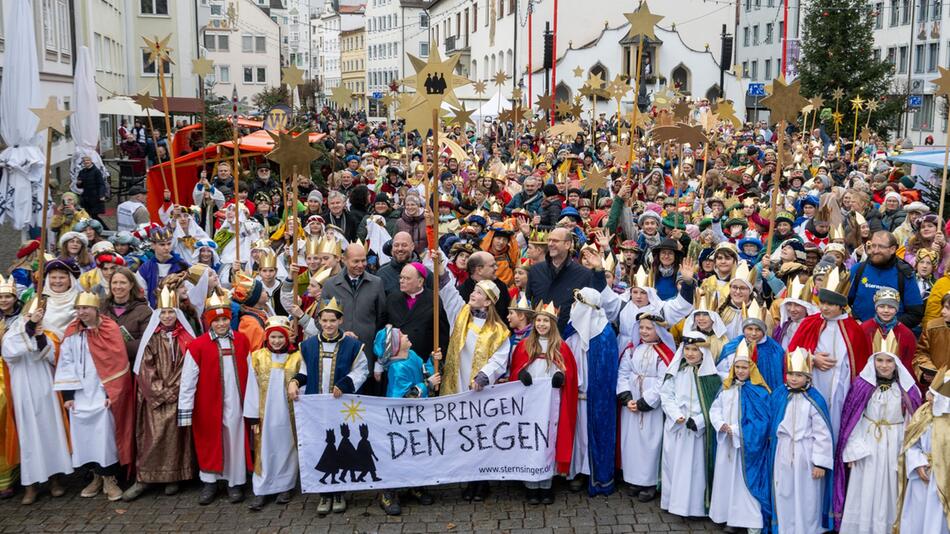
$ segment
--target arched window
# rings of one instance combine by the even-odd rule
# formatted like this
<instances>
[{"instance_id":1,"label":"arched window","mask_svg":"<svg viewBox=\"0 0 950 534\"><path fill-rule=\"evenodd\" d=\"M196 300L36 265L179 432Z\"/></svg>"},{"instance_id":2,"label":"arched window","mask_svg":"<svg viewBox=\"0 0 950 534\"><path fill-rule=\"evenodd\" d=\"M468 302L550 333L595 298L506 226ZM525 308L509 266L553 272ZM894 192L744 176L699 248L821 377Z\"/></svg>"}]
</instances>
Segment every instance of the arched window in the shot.
<instances>
[{"instance_id":1,"label":"arched window","mask_svg":"<svg viewBox=\"0 0 950 534\"><path fill-rule=\"evenodd\" d=\"M496 58L495 54L492 54L491 59L491 66L490 70L492 76L493 75L498 72L497 71Z\"/></svg>"},{"instance_id":2,"label":"arched window","mask_svg":"<svg viewBox=\"0 0 950 534\"><path fill-rule=\"evenodd\" d=\"M479 75L477 67L477 60L473 58L471 65L471 72L472 76L477 78Z\"/></svg>"},{"instance_id":3,"label":"arched window","mask_svg":"<svg viewBox=\"0 0 950 534\"><path fill-rule=\"evenodd\" d=\"M681 63L672 70L671 74L672 88L680 92L687 95L691 94L690 77L690 72L688 68Z\"/></svg>"},{"instance_id":4,"label":"arched window","mask_svg":"<svg viewBox=\"0 0 950 534\"><path fill-rule=\"evenodd\" d=\"M489 71L489 58L486 54L483 58L483 74L482 79L485 80L489 79L491 74Z\"/></svg>"},{"instance_id":5,"label":"arched window","mask_svg":"<svg viewBox=\"0 0 950 534\"><path fill-rule=\"evenodd\" d=\"M510 48L506 54L506 71L511 77L515 77L514 69L513 56L513 52Z\"/></svg>"},{"instance_id":6,"label":"arched window","mask_svg":"<svg viewBox=\"0 0 950 534\"><path fill-rule=\"evenodd\" d=\"M572 102L572 90L563 82L559 82L556 88L555 95L555 101L564 101L570 103Z\"/></svg>"},{"instance_id":7,"label":"arched window","mask_svg":"<svg viewBox=\"0 0 950 534\"><path fill-rule=\"evenodd\" d=\"M599 75L600 79L604 82L601 87L602 91L607 85L610 82L609 73L605 66L601 63L597 62L589 69L588 74L593 76ZM597 96L598 101L605 101L608 97L605 92Z\"/></svg>"}]
</instances>

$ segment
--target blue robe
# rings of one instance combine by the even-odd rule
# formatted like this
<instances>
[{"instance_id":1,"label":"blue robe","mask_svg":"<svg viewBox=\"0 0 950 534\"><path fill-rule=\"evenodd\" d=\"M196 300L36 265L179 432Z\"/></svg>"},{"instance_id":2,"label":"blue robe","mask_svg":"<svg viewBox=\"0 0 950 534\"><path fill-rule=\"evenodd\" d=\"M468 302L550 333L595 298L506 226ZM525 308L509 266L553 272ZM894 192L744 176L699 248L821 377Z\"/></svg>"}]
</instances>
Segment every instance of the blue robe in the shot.
<instances>
[{"instance_id":1,"label":"blue robe","mask_svg":"<svg viewBox=\"0 0 950 534\"><path fill-rule=\"evenodd\" d=\"M426 380L426 375L431 376L434 372L433 365L431 359L424 362L411 348L406 359L398 360L390 360L386 366L387 382L386 398L405 398L413 386L418 386L420 393L420 397L427 397L428 391Z\"/></svg>"},{"instance_id":2,"label":"blue robe","mask_svg":"<svg viewBox=\"0 0 950 534\"><path fill-rule=\"evenodd\" d=\"M330 384L339 388L342 392L347 394L360 393L365 387L365 382L360 391L354 391L354 386L348 375L362 347L362 343L351 337L342 334L338 342L338 348L334 371ZM304 394L318 394L322 380L320 376L322 369L320 360L321 336L317 335L305 340L300 346L301 354L307 369L308 374Z\"/></svg>"},{"instance_id":3,"label":"blue robe","mask_svg":"<svg viewBox=\"0 0 950 534\"><path fill-rule=\"evenodd\" d=\"M161 262L154 257L148 258L139 268L137 272L146 283L146 297L151 307L155 309L157 296L156 290L160 281L158 263L171 264L168 275L176 273L188 269L188 265L177 253L172 252L170 259L165 262Z\"/></svg>"},{"instance_id":4,"label":"blue robe","mask_svg":"<svg viewBox=\"0 0 950 534\"><path fill-rule=\"evenodd\" d=\"M765 341L756 345L755 352L756 365L770 389L774 391L784 384L785 379L784 372L785 352L780 344L767 335ZM734 354L739 343L745 341L744 335L740 335L729 342L724 346L716 363Z\"/></svg>"},{"instance_id":5,"label":"blue robe","mask_svg":"<svg viewBox=\"0 0 950 534\"><path fill-rule=\"evenodd\" d=\"M611 494L614 490L614 477L616 468L617 416L616 386L618 377L619 361L618 341L612 327L608 324L600 334L590 340L587 358L587 410L588 454L590 469L588 492L590 496ZM565 340L575 333L573 326L569 323L563 336Z\"/></svg>"},{"instance_id":6,"label":"blue robe","mask_svg":"<svg viewBox=\"0 0 950 534\"><path fill-rule=\"evenodd\" d=\"M743 468L746 485L750 493L759 503L763 519L763 525L769 525L772 514L771 489L771 472L765 468L770 465L768 456L769 452L769 391L763 386L746 382L740 388L740 420L742 440Z\"/></svg>"},{"instance_id":7,"label":"blue robe","mask_svg":"<svg viewBox=\"0 0 950 534\"><path fill-rule=\"evenodd\" d=\"M794 393L790 393L786 385L783 384L772 392L769 398L768 411L770 415L768 435L768 471L770 480L774 472L774 463L778 442L777 431L779 426L784 418L789 398ZM833 488L833 471L828 469L823 478L823 492L821 516L822 526L827 530L834 530L834 520L832 512ZM828 426L829 435L833 435L830 416L825 400L817 389L809 386L802 394L819 412ZM778 532L778 520L774 513L764 525L771 527L771 532ZM771 499L770 512L775 509L774 493ZM763 519L767 510L763 507Z\"/></svg>"},{"instance_id":8,"label":"blue robe","mask_svg":"<svg viewBox=\"0 0 950 534\"><path fill-rule=\"evenodd\" d=\"M664 301L675 298L678 292L676 284L677 278L677 273L675 272L669 276L664 276L658 272L655 274L655 281L654 286L659 298Z\"/></svg>"}]
</instances>

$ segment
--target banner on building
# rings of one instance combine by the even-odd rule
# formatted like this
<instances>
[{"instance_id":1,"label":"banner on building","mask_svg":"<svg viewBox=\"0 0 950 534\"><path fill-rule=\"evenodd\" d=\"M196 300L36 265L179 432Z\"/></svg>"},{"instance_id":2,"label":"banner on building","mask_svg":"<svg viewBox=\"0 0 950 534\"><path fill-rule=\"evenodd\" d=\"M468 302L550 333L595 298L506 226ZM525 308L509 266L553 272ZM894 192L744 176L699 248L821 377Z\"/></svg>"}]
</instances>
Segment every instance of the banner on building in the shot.
<instances>
[{"instance_id":1,"label":"banner on building","mask_svg":"<svg viewBox=\"0 0 950 534\"><path fill-rule=\"evenodd\" d=\"M559 393L546 378L526 387L517 381L450 396L425 399L396 399L350 395L336 399L329 395L301 395L295 405L295 411L302 492L314 493L425 486L480 480L507 480L540 481L553 476Z\"/></svg>"}]
</instances>

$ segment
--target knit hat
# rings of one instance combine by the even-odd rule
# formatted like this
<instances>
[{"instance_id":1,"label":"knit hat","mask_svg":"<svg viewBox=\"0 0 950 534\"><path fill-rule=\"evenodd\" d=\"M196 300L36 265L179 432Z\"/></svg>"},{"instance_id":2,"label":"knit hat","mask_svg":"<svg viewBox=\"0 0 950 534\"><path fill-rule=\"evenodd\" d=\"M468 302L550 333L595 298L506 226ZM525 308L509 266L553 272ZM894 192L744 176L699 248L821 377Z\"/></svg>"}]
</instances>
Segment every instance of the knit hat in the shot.
<instances>
[{"instance_id":1,"label":"knit hat","mask_svg":"<svg viewBox=\"0 0 950 534\"><path fill-rule=\"evenodd\" d=\"M323 202L323 196L320 191L315 189L308 194L307 201L315 201L322 204Z\"/></svg>"},{"instance_id":2,"label":"knit hat","mask_svg":"<svg viewBox=\"0 0 950 534\"><path fill-rule=\"evenodd\" d=\"M73 239L77 239L82 242L83 246L88 246L88 240L84 234L74 231L70 231L63 233L59 240L59 248L62 250L67 242Z\"/></svg>"},{"instance_id":3,"label":"knit hat","mask_svg":"<svg viewBox=\"0 0 950 534\"><path fill-rule=\"evenodd\" d=\"M890 287L882 287L875 292L873 299L875 306L882 305L888 305L898 309L900 308L899 298L900 298L898 291Z\"/></svg>"},{"instance_id":4,"label":"knit hat","mask_svg":"<svg viewBox=\"0 0 950 534\"><path fill-rule=\"evenodd\" d=\"M803 260L803 262L806 258L806 254L805 247L802 242L796 239L788 239L782 243L781 248L788 247L792 248L795 252L796 259Z\"/></svg>"}]
</instances>

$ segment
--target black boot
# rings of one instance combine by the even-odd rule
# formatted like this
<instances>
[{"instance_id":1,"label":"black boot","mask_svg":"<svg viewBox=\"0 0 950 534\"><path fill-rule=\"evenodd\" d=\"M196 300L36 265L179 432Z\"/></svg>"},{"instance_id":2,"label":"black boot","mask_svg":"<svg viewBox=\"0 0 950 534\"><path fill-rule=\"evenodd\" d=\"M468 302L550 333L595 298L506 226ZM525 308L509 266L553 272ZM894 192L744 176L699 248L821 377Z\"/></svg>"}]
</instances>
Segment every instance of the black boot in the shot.
<instances>
[{"instance_id":1,"label":"black boot","mask_svg":"<svg viewBox=\"0 0 950 534\"><path fill-rule=\"evenodd\" d=\"M539 490L535 488L526 488L526 500L527 504L532 505L539 505L541 501L540 499Z\"/></svg>"},{"instance_id":2,"label":"black boot","mask_svg":"<svg viewBox=\"0 0 950 534\"><path fill-rule=\"evenodd\" d=\"M554 503L553 487L539 490L541 493L541 502L545 505L549 505Z\"/></svg>"},{"instance_id":3,"label":"black boot","mask_svg":"<svg viewBox=\"0 0 950 534\"><path fill-rule=\"evenodd\" d=\"M248 509L251 511L260 511L264 507L265 503L265 496L261 495L255 495L248 504Z\"/></svg>"},{"instance_id":4,"label":"black boot","mask_svg":"<svg viewBox=\"0 0 950 534\"><path fill-rule=\"evenodd\" d=\"M657 491L655 486L653 487L648 487L642 490L638 495L638 500L645 503L654 500L657 496Z\"/></svg>"},{"instance_id":5,"label":"black boot","mask_svg":"<svg viewBox=\"0 0 950 534\"><path fill-rule=\"evenodd\" d=\"M199 498L199 505L205 506L210 504L213 502L217 492L217 483L204 483L202 486Z\"/></svg>"}]
</instances>

